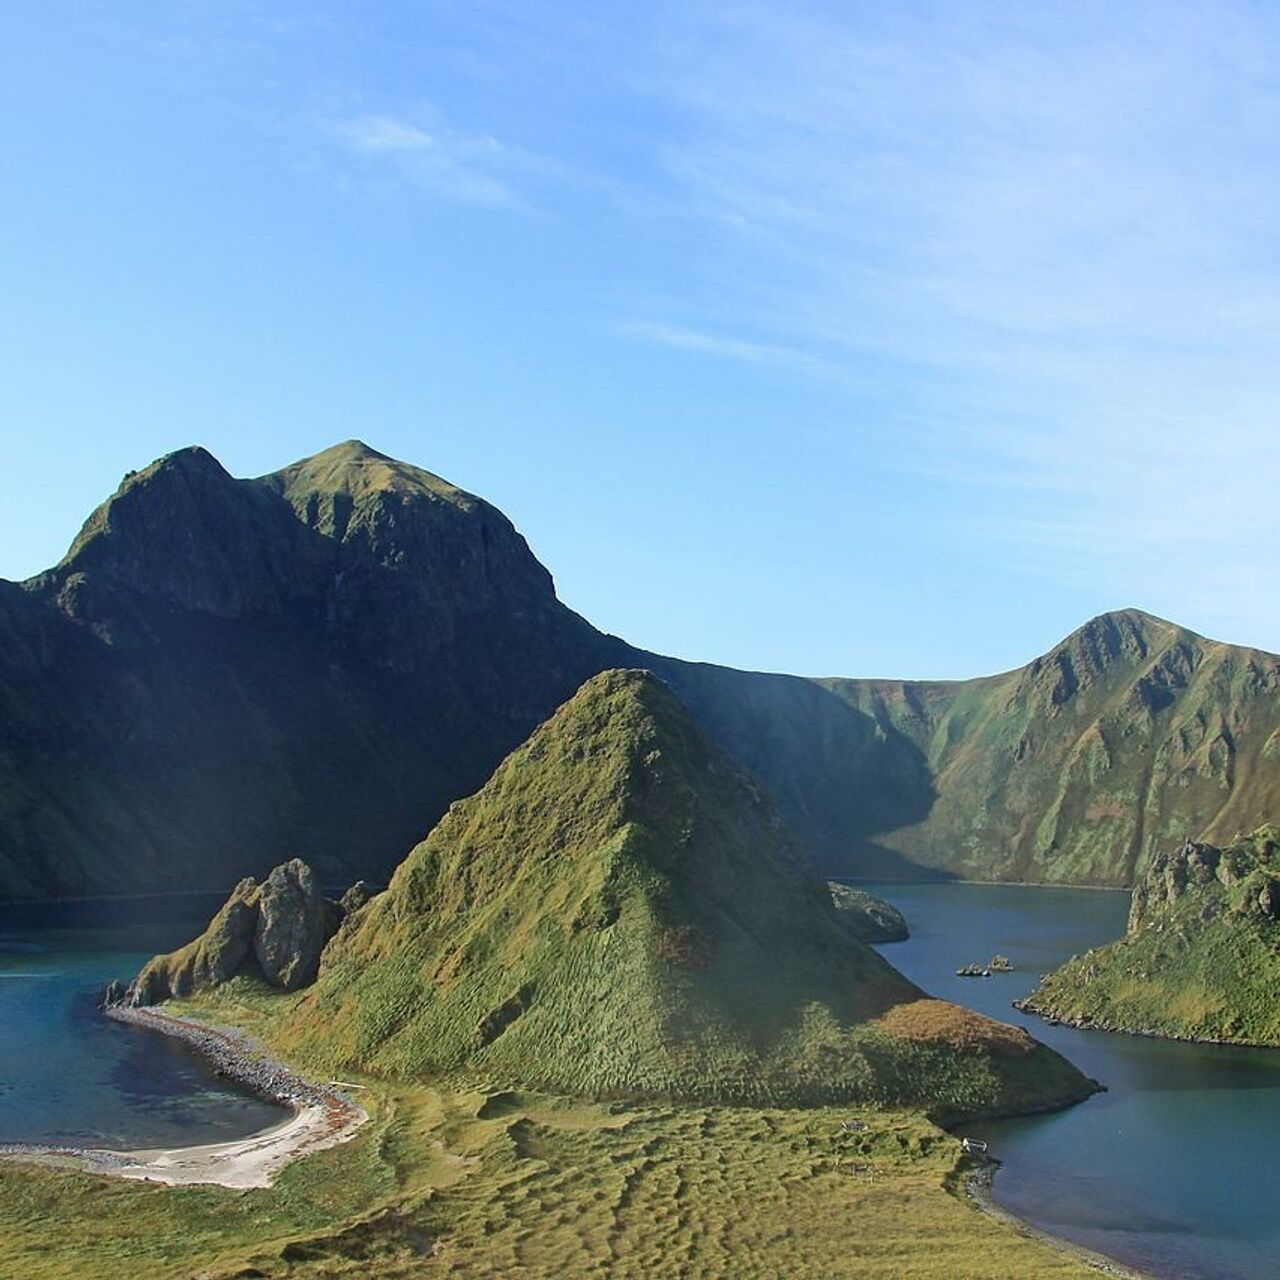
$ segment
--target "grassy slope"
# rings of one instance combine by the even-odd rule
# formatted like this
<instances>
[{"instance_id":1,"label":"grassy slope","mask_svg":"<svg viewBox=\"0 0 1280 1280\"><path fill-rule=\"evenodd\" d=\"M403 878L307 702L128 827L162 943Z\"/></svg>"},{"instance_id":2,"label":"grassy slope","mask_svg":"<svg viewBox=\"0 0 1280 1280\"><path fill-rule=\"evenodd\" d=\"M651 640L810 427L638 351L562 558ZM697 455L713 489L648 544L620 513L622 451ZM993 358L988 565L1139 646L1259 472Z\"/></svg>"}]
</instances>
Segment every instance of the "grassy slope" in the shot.
<instances>
[{"instance_id":1,"label":"grassy slope","mask_svg":"<svg viewBox=\"0 0 1280 1280\"><path fill-rule=\"evenodd\" d=\"M169 1280L257 1275L272 1280L405 1279L438 1273L466 1280L506 1280L510 1277L699 1278L818 1280L849 1274L864 1280L1023 1280L1028 1276L1081 1280L1097 1272L984 1216L953 1193L960 1144L916 1114L876 1110L789 1110L589 1104L547 1094L400 1085L365 1077L373 1120L353 1142L293 1164L268 1191L235 1192L212 1188L169 1189L0 1162L0 1249L6 1266L26 1280ZM278 1014L299 1002L240 980L180 1009L244 1026L270 1041ZM867 1123L866 1133L845 1134L839 1122L855 1114Z\"/></svg>"},{"instance_id":2,"label":"grassy slope","mask_svg":"<svg viewBox=\"0 0 1280 1280\"><path fill-rule=\"evenodd\" d=\"M1258 905L1265 887L1274 884L1280 902L1280 828L1266 827L1218 852L1216 875L1193 869L1187 883L1168 900L1171 877L1183 878L1176 858L1158 861L1137 893L1129 932L1123 940L1074 958L1048 977L1025 1003L1030 1010L1065 1021L1184 1038L1280 1045L1280 924Z\"/></svg>"},{"instance_id":3,"label":"grassy slope","mask_svg":"<svg viewBox=\"0 0 1280 1280\"><path fill-rule=\"evenodd\" d=\"M322 974L283 1031L284 1042L341 1070L362 1067L404 1080L464 1067L489 1077L594 1096L655 1096L769 1104L859 1099L930 1106L946 1114L1010 1111L1076 1100L1091 1086L1059 1056L998 1024L957 1008L943 1031L934 1005L844 926L824 885L805 874L765 798L700 732L666 686L646 672L607 672L592 680L503 764L479 794L456 805L398 870L388 891L372 902L326 951Z\"/></svg>"},{"instance_id":4,"label":"grassy slope","mask_svg":"<svg viewBox=\"0 0 1280 1280\"><path fill-rule=\"evenodd\" d=\"M1097 618L1039 660L1003 676L946 684L870 681L826 681L840 697L907 737L923 754L938 797L923 821L877 837L883 845L917 863L971 878L1111 885L1132 884L1155 851L1191 835L1217 841L1257 825L1280 808L1280 658L1212 641L1132 609Z\"/></svg>"}]
</instances>

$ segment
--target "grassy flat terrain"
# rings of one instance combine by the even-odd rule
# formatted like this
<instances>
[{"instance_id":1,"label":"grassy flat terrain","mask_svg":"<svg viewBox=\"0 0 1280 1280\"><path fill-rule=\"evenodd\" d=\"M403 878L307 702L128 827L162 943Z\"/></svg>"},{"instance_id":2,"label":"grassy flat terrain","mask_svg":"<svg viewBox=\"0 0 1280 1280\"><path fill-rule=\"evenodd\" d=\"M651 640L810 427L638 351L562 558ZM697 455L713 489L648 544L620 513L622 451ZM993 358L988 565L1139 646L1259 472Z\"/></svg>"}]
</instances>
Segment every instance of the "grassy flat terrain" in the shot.
<instances>
[{"instance_id":1,"label":"grassy flat terrain","mask_svg":"<svg viewBox=\"0 0 1280 1280\"><path fill-rule=\"evenodd\" d=\"M0 1162L0 1270L27 1280L136 1280L358 1277L636 1277L752 1277L983 1280L1097 1276L1085 1264L991 1220L954 1192L960 1144L916 1113L874 1109L787 1109L583 1103L547 1094L497 1091L476 1080L404 1087L370 1079L363 1101L374 1118L354 1141L291 1165L270 1190L174 1189ZM268 996L243 981L172 1010L238 1024L268 1038L277 1015L298 997ZM846 1133L840 1123L854 1117L867 1124L864 1132Z\"/></svg>"}]
</instances>

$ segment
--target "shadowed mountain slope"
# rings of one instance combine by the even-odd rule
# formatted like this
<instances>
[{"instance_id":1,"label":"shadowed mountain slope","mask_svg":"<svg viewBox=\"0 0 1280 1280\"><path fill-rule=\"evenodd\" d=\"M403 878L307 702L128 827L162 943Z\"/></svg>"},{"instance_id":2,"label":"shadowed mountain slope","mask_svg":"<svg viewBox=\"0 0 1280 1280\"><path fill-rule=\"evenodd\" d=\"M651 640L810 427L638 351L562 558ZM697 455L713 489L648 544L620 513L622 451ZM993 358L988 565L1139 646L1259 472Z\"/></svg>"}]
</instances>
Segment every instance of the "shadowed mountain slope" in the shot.
<instances>
[{"instance_id":1,"label":"shadowed mountain slope","mask_svg":"<svg viewBox=\"0 0 1280 1280\"><path fill-rule=\"evenodd\" d=\"M883 754L871 719L803 679L723 671L648 656L598 632L556 599L552 579L500 511L438 478L351 441L258 480L235 480L202 448L183 449L134 474L92 515L59 566L21 585L0 581L0 897L72 896L184 888L217 889L246 874L256 878L303 848L322 883L344 884L361 875L381 881L454 799L477 789L502 758L589 676L610 666L652 663L682 688L714 729L741 742L748 765L786 758L774 781L803 818L817 789L843 797L833 811L842 850L856 850L869 840L857 801L843 785L852 762L877 762ZM919 805L895 812L897 822L918 816Z\"/></svg>"},{"instance_id":2,"label":"shadowed mountain slope","mask_svg":"<svg viewBox=\"0 0 1280 1280\"><path fill-rule=\"evenodd\" d=\"M838 916L826 887L809 874L761 790L716 749L664 684L647 671L608 671L593 678L506 760L479 793L455 805L398 869L387 892L370 903L324 952L320 977L286 1021L282 1040L317 1060L406 1079L464 1068L503 1084L530 1084L594 1096L646 1095L755 1102L873 1099L938 1105L952 1112L996 1111L1076 1099L1092 1088L1072 1067L1016 1029L929 999L856 938Z\"/></svg>"},{"instance_id":3,"label":"shadowed mountain slope","mask_svg":"<svg viewBox=\"0 0 1280 1280\"><path fill-rule=\"evenodd\" d=\"M938 875L1116 884L1130 882L1153 849L1187 832L1223 839L1276 813L1280 715L1277 658L1212 642L1134 611L1098 618L1045 657L1002 677L951 683L805 679L744 672L647 654L599 632L557 600L551 578L501 512L433 475L350 441L259 480L235 480L202 448L183 449L130 476L91 517L59 566L23 584L0 581L0 898L222 888L305 851L322 884L382 879L454 800L477 789L499 761L593 673L616 666L654 669L727 752L766 785L805 852L821 872L888 877Z\"/></svg>"}]
</instances>

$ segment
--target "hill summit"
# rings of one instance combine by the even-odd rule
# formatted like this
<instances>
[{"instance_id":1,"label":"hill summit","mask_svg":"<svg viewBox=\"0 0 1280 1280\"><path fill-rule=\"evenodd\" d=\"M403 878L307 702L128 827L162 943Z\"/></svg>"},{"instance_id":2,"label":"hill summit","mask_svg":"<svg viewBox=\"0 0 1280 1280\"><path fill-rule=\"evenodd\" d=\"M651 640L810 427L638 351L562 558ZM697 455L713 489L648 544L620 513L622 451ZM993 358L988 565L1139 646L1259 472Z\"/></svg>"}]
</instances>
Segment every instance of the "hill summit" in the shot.
<instances>
[{"instance_id":1,"label":"hill summit","mask_svg":"<svg viewBox=\"0 0 1280 1280\"><path fill-rule=\"evenodd\" d=\"M640 1095L759 1102L867 1099L922 1102L968 1112L1067 1102L1090 1092L1090 1082L1023 1032L928 998L853 935L839 916L823 883L807 874L765 795L705 737L667 686L647 670L609 670L591 679L501 765L481 792L455 805L398 869L387 892L369 904L326 950L318 982L302 998L283 1030L286 1042L332 1064L408 1078L460 1069L504 1084L536 1085L588 1096Z\"/></svg>"}]
</instances>

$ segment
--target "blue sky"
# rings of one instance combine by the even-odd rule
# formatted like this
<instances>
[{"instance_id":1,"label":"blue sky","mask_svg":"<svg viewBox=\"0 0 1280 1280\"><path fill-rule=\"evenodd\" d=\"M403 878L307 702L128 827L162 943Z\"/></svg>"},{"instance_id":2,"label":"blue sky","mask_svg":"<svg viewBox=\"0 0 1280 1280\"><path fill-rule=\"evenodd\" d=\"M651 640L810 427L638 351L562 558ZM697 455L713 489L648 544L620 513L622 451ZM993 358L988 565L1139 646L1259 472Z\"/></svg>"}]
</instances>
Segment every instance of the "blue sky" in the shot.
<instances>
[{"instance_id":1,"label":"blue sky","mask_svg":"<svg viewBox=\"0 0 1280 1280\"><path fill-rule=\"evenodd\" d=\"M1280 11L1263 4L716 4L209 2L15 0L1 47L0 423L0 574L18 579L53 562L122 473L185 443L205 443L235 474L256 475L351 436L437 472L502 506L555 575L562 598L604 628L679 656L804 673L965 676L1018 665L1100 610L1134 604L1218 637L1280 650L1276 493L1280 459Z\"/></svg>"}]
</instances>

